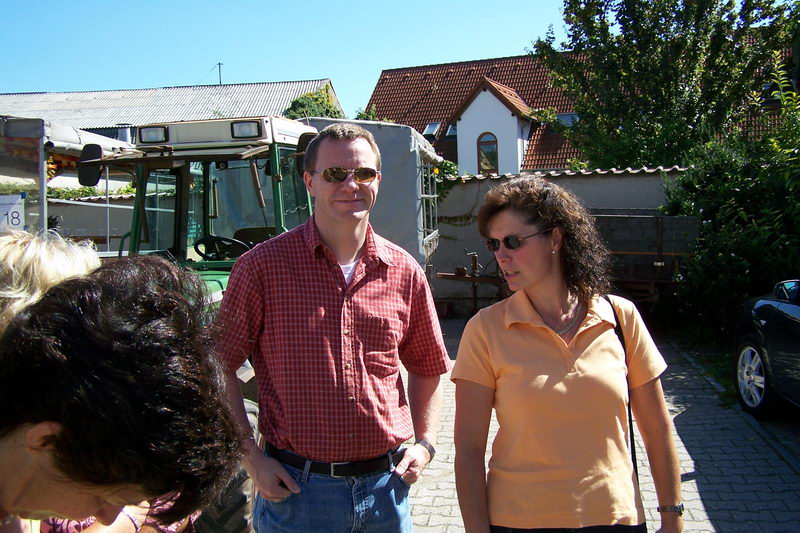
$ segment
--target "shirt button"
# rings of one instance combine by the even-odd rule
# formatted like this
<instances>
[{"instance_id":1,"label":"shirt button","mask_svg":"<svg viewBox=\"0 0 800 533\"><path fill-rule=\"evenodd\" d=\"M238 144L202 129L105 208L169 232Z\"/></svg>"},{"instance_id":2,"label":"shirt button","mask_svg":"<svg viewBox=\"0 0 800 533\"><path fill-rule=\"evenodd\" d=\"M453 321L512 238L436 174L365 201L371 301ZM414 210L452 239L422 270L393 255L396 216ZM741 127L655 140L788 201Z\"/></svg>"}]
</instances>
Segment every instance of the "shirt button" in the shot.
<instances>
[{"instance_id":1,"label":"shirt button","mask_svg":"<svg viewBox=\"0 0 800 533\"><path fill-rule=\"evenodd\" d=\"M343 332L344 335L349 335L349 329L344 329Z\"/></svg>"},{"instance_id":2,"label":"shirt button","mask_svg":"<svg viewBox=\"0 0 800 533\"><path fill-rule=\"evenodd\" d=\"M349 436L351 438L355 438L356 436L356 434L354 433L350 433Z\"/></svg>"},{"instance_id":3,"label":"shirt button","mask_svg":"<svg viewBox=\"0 0 800 533\"><path fill-rule=\"evenodd\" d=\"M350 363L346 363L344 366L344 369L349 370L351 368L351 364Z\"/></svg>"},{"instance_id":4,"label":"shirt button","mask_svg":"<svg viewBox=\"0 0 800 533\"><path fill-rule=\"evenodd\" d=\"M355 401L355 398L352 396L347 397L348 401L353 402Z\"/></svg>"}]
</instances>

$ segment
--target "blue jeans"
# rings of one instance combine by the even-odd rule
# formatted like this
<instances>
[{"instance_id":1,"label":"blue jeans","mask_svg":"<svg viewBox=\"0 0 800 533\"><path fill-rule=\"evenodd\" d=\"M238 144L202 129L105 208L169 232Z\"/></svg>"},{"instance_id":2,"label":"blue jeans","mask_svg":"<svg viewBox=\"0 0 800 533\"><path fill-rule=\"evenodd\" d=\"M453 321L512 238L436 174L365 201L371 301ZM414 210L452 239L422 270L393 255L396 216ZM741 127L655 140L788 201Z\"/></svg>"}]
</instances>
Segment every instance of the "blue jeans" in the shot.
<instances>
[{"instance_id":1,"label":"blue jeans","mask_svg":"<svg viewBox=\"0 0 800 533\"><path fill-rule=\"evenodd\" d=\"M281 502L271 502L257 494L253 514L253 525L257 533L328 533L409 533L413 531L408 495L409 487L399 476L389 471L358 477L339 478L308 473L304 478L302 471L287 465L283 465L299 484L301 490L300 494L291 494Z\"/></svg>"}]
</instances>

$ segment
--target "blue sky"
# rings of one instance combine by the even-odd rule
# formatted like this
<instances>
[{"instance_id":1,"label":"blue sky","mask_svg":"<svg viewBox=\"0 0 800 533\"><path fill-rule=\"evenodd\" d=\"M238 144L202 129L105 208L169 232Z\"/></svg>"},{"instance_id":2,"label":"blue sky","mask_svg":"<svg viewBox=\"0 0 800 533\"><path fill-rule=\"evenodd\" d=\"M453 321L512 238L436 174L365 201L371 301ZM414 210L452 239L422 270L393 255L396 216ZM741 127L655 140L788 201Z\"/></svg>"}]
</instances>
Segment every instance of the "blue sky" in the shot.
<instances>
[{"instance_id":1,"label":"blue sky","mask_svg":"<svg viewBox=\"0 0 800 533\"><path fill-rule=\"evenodd\" d=\"M384 69L525 54L535 37L543 37L552 24L559 40L564 37L560 0L462 0L350 1L286 0L282 2L231 0L156 1L32 0L0 0L4 20L0 40L0 92L34 92L127 89L219 83L215 63L222 62L222 83L235 83L330 78L348 117L366 105L380 73Z\"/></svg>"}]
</instances>

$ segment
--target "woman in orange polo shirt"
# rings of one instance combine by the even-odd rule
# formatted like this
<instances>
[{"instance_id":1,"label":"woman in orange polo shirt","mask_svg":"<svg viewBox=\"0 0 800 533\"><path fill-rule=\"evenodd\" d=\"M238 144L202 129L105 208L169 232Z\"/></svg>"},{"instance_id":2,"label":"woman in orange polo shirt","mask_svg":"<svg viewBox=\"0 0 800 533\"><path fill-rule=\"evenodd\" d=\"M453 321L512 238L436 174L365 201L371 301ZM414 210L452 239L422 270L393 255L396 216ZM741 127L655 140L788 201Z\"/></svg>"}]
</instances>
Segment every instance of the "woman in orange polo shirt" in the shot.
<instances>
[{"instance_id":1,"label":"woman in orange polo shirt","mask_svg":"<svg viewBox=\"0 0 800 533\"><path fill-rule=\"evenodd\" d=\"M671 432L672 427L659 377L667 367L633 303L616 296L607 301L609 255L598 234L591 216L572 193L541 178L518 178L489 190L478 216L479 227L514 295L481 311L469 321L463 334L452 378L456 384L455 461L457 491L466 531L500 533L525 531L646 532L645 517L629 447L628 402L629 398L649 459L657 493L663 533L681 532L683 528L679 465ZM489 424L493 407L499 423L487 474L484 463ZM615 331L618 316L625 343L624 349Z\"/></svg>"}]
</instances>

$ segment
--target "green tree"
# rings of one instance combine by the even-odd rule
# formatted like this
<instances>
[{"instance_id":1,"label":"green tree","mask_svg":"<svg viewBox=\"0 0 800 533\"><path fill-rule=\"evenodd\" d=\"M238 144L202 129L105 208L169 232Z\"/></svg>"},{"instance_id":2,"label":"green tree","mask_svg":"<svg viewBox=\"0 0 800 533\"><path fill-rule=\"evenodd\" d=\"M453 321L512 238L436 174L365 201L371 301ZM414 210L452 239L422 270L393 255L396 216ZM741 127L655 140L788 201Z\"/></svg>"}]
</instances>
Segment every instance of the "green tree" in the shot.
<instances>
[{"instance_id":1,"label":"green tree","mask_svg":"<svg viewBox=\"0 0 800 533\"><path fill-rule=\"evenodd\" d=\"M779 280L797 277L797 266L800 262L800 165L800 102L785 74L778 67L772 81L776 89L772 96L779 102L778 116L766 121L767 132L758 138L740 133L709 142L691 152L692 166L667 189L666 213L677 215L693 215L701 218L700 237L695 255L679 278L677 300L682 315L703 326L709 334L730 333L738 306L744 298L766 292ZM775 55L775 65L780 66L779 56Z\"/></svg>"},{"instance_id":2,"label":"green tree","mask_svg":"<svg viewBox=\"0 0 800 533\"><path fill-rule=\"evenodd\" d=\"M285 113L286 117L292 119L299 119L309 117L345 118L345 116L335 102L329 84L315 92L311 92L304 94L292 101L289 107Z\"/></svg>"},{"instance_id":3,"label":"green tree","mask_svg":"<svg viewBox=\"0 0 800 533\"><path fill-rule=\"evenodd\" d=\"M568 39L557 48L552 29L545 38L534 41L533 52L550 70L554 83L572 100L579 119L573 126L561 129L576 148L580 149L593 168L686 164L689 150L710 140L741 120L746 112L747 94L762 87L771 51L786 47L789 41L787 26L792 15L788 4L774 0L752 0L741 2L730 0L565 0L563 10Z\"/></svg>"},{"instance_id":4,"label":"green tree","mask_svg":"<svg viewBox=\"0 0 800 533\"><path fill-rule=\"evenodd\" d=\"M366 110L362 109L361 108L357 109L355 119L358 120L364 120L379 121L391 123L396 122L393 120L385 117L379 118L377 114L377 109L375 103Z\"/></svg>"},{"instance_id":5,"label":"green tree","mask_svg":"<svg viewBox=\"0 0 800 533\"><path fill-rule=\"evenodd\" d=\"M376 121L378 120L377 113L377 109L374 104L366 110L359 108L356 113L355 120L367 120Z\"/></svg>"}]
</instances>

